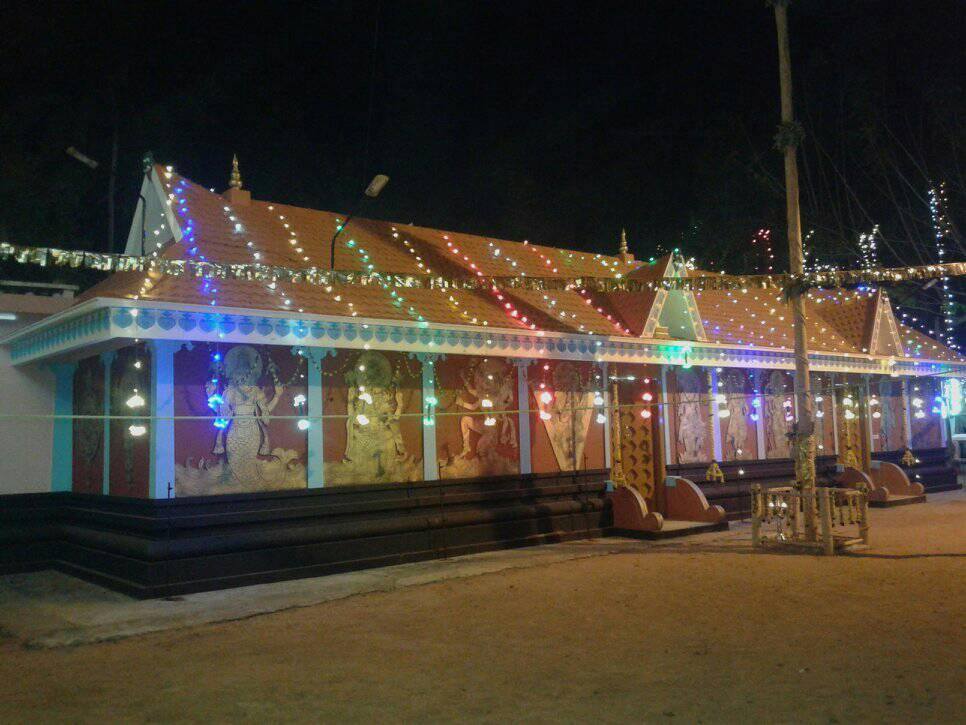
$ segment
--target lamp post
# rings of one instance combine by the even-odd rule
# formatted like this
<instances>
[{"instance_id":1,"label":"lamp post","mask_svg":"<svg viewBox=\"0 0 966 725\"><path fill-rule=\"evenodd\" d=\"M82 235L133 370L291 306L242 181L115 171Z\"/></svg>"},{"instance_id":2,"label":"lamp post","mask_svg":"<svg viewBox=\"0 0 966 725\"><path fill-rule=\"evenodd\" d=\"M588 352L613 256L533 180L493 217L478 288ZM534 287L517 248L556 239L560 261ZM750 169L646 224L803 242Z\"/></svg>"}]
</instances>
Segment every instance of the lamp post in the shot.
<instances>
[{"instance_id":1,"label":"lamp post","mask_svg":"<svg viewBox=\"0 0 966 725\"><path fill-rule=\"evenodd\" d=\"M360 202L364 201L365 197L372 198L376 198L381 192L389 181L389 176L382 174L377 174L372 180L365 190L364 197ZM344 222L338 225L330 243L330 270L335 270L335 243L337 238L348 225L355 214L358 207L349 214Z\"/></svg>"},{"instance_id":2,"label":"lamp post","mask_svg":"<svg viewBox=\"0 0 966 725\"><path fill-rule=\"evenodd\" d=\"M773 0L778 42L781 102L781 122L776 138L776 147L784 153L786 200L790 273L801 276L804 267L800 217L797 160L796 153L803 134L801 127L794 119L792 96L792 83L787 16L788 0ZM800 290L791 290L789 297L794 325L795 390L798 418L793 429L794 456L796 476L803 495L806 540L814 541L816 537L815 522L815 452L813 411L810 390L809 366L803 294Z\"/></svg>"}]
</instances>

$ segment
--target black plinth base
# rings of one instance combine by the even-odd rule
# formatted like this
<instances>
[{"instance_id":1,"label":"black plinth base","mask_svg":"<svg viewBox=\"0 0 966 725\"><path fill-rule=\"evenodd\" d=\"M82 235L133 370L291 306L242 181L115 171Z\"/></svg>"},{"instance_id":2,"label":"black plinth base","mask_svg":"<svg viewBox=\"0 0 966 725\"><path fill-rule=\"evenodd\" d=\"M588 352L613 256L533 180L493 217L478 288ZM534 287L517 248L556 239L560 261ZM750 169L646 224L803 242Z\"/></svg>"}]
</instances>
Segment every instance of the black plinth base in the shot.
<instances>
[{"instance_id":1,"label":"black plinth base","mask_svg":"<svg viewBox=\"0 0 966 725\"><path fill-rule=\"evenodd\" d=\"M601 536L609 532L611 513L605 493L605 470L578 473L518 476L484 480L352 487L151 501L65 493L2 497L0 508L0 573L55 568L143 599L319 575L490 550Z\"/></svg>"}]
</instances>

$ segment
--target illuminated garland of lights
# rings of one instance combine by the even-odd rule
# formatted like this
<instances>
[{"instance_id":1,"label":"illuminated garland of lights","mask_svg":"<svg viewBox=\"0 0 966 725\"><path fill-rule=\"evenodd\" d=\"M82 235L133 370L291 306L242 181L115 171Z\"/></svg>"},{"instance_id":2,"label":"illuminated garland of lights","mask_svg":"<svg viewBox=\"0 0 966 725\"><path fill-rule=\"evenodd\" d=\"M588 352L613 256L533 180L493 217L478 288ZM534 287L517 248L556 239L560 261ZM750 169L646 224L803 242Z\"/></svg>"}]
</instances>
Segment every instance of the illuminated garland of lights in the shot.
<instances>
[{"instance_id":1,"label":"illuminated garland of lights","mask_svg":"<svg viewBox=\"0 0 966 725\"><path fill-rule=\"evenodd\" d=\"M481 319L475 316L470 318L469 312L465 309L460 309L460 302L454 290L451 290L447 297L447 301L453 310L459 312L460 316L464 318L473 325L488 326L490 322L486 319ZM403 241L404 246L410 254L414 255L417 267L421 273L431 274L431 270L413 245L409 240L404 238ZM392 233L394 238L399 238L399 234L396 227L392 227ZM473 266L472 267L478 276L482 276L482 273Z\"/></svg>"},{"instance_id":2,"label":"illuminated garland of lights","mask_svg":"<svg viewBox=\"0 0 966 725\"><path fill-rule=\"evenodd\" d=\"M537 331L537 325L525 315L522 315L512 301L508 300L500 288L495 282L491 281L489 285L489 291L494 295L508 317L518 325ZM469 264L470 268L479 279L484 276L475 263L469 256L450 241L448 235L443 235L448 251ZM542 335L543 331L539 329L538 334Z\"/></svg>"},{"instance_id":3,"label":"illuminated garland of lights","mask_svg":"<svg viewBox=\"0 0 966 725\"><path fill-rule=\"evenodd\" d=\"M760 228L753 236L751 241L755 256L755 269L756 273L761 273L772 274L774 267L774 255L772 247L771 230L766 228ZM759 262L764 257L764 264Z\"/></svg>"},{"instance_id":4,"label":"illuminated garland of lights","mask_svg":"<svg viewBox=\"0 0 966 725\"><path fill-rule=\"evenodd\" d=\"M379 283L381 287L389 293L391 305L399 309L404 309L408 315L422 326L429 325L424 316L411 304L407 305L407 298L401 294L377 271L368 251L359 245L354 238L350 238L344 243L347 248L356 252L370 275ZM337 231L342 229L342 220L336 219ZM393 237L398 239L398 231L393 227ZM431 270L427 268L426 274L431 274ZM354 311L353 316L357 316Z\"/></svg>"},{"instance_id":5,"label":"illuminated garland of lights","mask_svg":"<svg viewBox=\"0 0 966 725\"><path fill-rule=\"evenodd\" d=\"M879 235L879 227L876 223L869 234L864 233L860 234L859 238L860 262L861 267L864 271L869 272L877 268L879 263L876 237Z\"/></svg>"},{"instance_id":6,"label":"illuminated garland of lights","mask_svg":"<svg viewBox=\"0 0 966 725\"><path fill-rule=\"evenodd\" d=\"M951 234L951 225L946 212L947 204L945 181L929 190L929 205L934 232L937 258L938 263L943 264L945 260L946 248L946 240ZM942 288L940 310L943 322L943 331L937 333L940 340L949 347L953 349L958 349L954 336L953 303L953 297L949 289L949 276L941 276L940 283Z\"/></svg>"},{"instance_id":7,"label":"illuminated garland of lights","mask_svg":"<svg viewBox=\"0 0 966 725\"><path fill-rule=\"evenodd\" d=\"M485 280L474 277L450 277L396 273L369 274L353 271L287 267L278 265L212 262L205 260L166 259L155 256L134 256L16 245L0 241L0 259L45 267L58 266L107 272L148 272L179 277L184 276L213 279L265 280L274 277L281 281L298 284L360 286L377 284L408 288L469 290L489 288L491 282L508 289L555 290L583 288L600 292L633 292L663 290L699 291L706 290L776 289L801 291L806 289L848 287L864 284L877 284L927 280L966 275L966 261L882 269L867 272L860 270L840 270L803 275L778 274L772 275L732 275L710 274L688 277L670 277L652 281L623 277L536 277L520 275L511 277L492 277Z\"/></svg>"}]
</instances>

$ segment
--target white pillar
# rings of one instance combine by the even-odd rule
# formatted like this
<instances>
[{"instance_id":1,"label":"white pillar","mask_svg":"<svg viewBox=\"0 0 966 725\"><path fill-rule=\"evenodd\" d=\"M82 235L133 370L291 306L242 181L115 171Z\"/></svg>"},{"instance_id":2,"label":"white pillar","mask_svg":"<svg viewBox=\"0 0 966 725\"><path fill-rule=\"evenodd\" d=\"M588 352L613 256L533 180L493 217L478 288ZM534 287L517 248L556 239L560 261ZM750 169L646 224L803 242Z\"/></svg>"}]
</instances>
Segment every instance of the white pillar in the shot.
<instances>
[{"instance_id":1,"label":"white pillar","mask_svg":"<svg viewBox=\"0 0 966 725\"><path fill-rule=\"evenodd\" d=\"M307 488L320 488L324 486L324 421L321 417L324 410L324 398L322 386L322 368L325 358L330 351L328 348L315 347L302 350L307 366L307 396L306 410L310 423L307 433Z\"/></svg>"},{"instance_id":2,"label":"white pillar","mask_svg":"<svg viewBox=\"0 0 966 725\"><path fill-rule=\"evenodd\" d=\"M72 490L73 437L73 420L69 418L55 418L53 425L53 440L51 482L51 490L55 492L68 492ZM66 363L53 366L55 381L54 416L69 416L73 414L73 392L76 363Z\"/></svg>"},{"instance_id":3,"label":"white pillar","mask_svg":"<svg viewBox=\"0 0 966 725\"><path fill-rule=\"evenodd\" d=\"M864 376L866 400L866 409L869 453L870 457L876 450L875 441L875 437L873 433L873 411L871 403L872 397L870 376ZM881 400L878 405L881 409Z\"/></svg>"},{"instance_id":4,"label":"white pillar","mask_svg":"<svg viewBox=\"0 0 966 725\"><path fill-rule=\"evenodd\" d=\"M906 439L905 443L907 447L912 448L912 418L910 386L910 379L905 377L902 381L902 393L904 404L904 430Z\"/></svg>"},{"instance_id":5,"label":"white pillar","mask_svg":"<svg viewBox=\"0 0 966 725\"><path fill-rule=\"evenodd\" d=\"M103 433L102 480L102 494L110 495L110 445L111 421L109 417L111 413L111 368L116 355L114 351L101 353L100 358L103 368L103 394L102 399Z\"/></svg>"},{"instance_id":6,"label":"white pillar","mask_svg":"<svg viewBox=\"0 0 966 725\"><path fill-rule=\"evenodd\" d=\"M766 459L764 417L764 400L762 382L762 375L760 370L754 370L754 392L753 401L758 400L758 406L752 406L756 417L755 423L757 450L757 459Z\"/></svg>"},{"instance_id":7,"label":"white pillar","mask_svg":"<svg viewBox=\"0 0 966 725\"><path fill-rule=\"evenodd\" d=\"M531 449L530 410L530 398L527 369L532 361L527 359L515 359L513 362L517 369L518 424L519 450L519 466L521 474L532 474Z\"/></svg>"},{"instance_id":8,"label":"white pillar","mask_svg":"<svg viewBox=\"0 0 966 725\"><path fill-rule=\"evenodd\" d=\"M660 413L662 417L664 442L665 460L666 465L673 465L673 456L671 446L670 403L667 384L666 373L666 366L661 365L660 389Z\"/></svg>"},{"instance_id":9,"label":"white pillar","mask_svg":"<svg viewBox=\"0 0 966 725\"><path fill-rule=\"evenodd\" d=\"M604 412L606 419L604 426L604 463L606 468L610 469L612 465L611 434L612 417L611 402L611 387L608 376L608 362L599 362L599 368L601 379L601 386L599 390L604 400ZM618 419L620 414L618 410Z\"/></svg>"},{"instance_id":10,"label":"white pillar","mask_svg":"<svg viewBox=\"0 0 966 725\"><path fill-rule=\"evenodd\" d=\"M173 498L175 494L174 395L174 356L180 345L178 341L156 340L150 342L151 362L151 401L150 412L154 418L150 423L149 497L155 499Z\"/></svg>"},{"instance_id":11,"label":"white pillar","mask_svg":"<svg viewBox=\"0 0 966 725\"><path fill-rule=\"evenodd\" d=\"M439 479L439 467L437 459L437 448L435 418L436 405L431 401L436 400L435 371L435 363L441 356L436 354L428 353L418 353L416 357L420 361L422 370L422 407L423 477L424 481L434 481ZM426 419L432 421L431 425L426 425Z\"/></svg>"},{"instance_id":12,"label":"white pillar","mask_svg":"<svg viewBox=\"0 0 966 725\"><path fill-rule=\"evenodd\" d=\"M723 451L720 418L718 414L719 405L716 398L719 390L717 373L717 369L713 367L709 369L708 377L710 388L710 394L711 398L709 411L711 416L712 422L713 454L715 460L719 462L723 461Z\"/></svg>"},{"instance_id":13,"label":"white pillar","mask_svg":"<svg viewBox=\"0 0 966 725\"><path fill-rule=\"evenodd\" d=\"M837 408L835 378L835 374L830 374L831 416L832 414L833 439L834 443L833 448L834 455L839 455L839 437L837 417Z\"/></svg>"}]
</instances>

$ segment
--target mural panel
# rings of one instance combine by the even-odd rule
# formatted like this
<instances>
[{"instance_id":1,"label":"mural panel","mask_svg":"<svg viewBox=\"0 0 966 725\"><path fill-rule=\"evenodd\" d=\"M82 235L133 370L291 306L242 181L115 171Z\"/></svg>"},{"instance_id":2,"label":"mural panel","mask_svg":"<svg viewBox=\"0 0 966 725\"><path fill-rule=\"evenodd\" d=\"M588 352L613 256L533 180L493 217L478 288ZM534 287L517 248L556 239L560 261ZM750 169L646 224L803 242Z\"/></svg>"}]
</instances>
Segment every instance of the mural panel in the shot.
<instances>
[{"instance_id":1,"label":"mural panel","mask_svg":"<svg viewBox=\"0 0 966 725\"><path fill-rule=\"evenodd\" d=\"M905 446L905 414L901 380L888 378L871 381L870 386L871 397L869 401L869 407L871 415L870 423L872 432L873 452L902 450Z\"/></svg>"},{"instance_id":2,"label":"mural panel","mask_svg":"<svg viewBox=\"0 0 966 725\"><path fill-rule=\"evenodd\" d=\"M515 474L519 472L519 440L517 428L517 371L515 365L506 359L459 356L449 356L436 362L436 395L438 402L436 424L436 436L440 478L446 479Z\"/></svg>"},{"instance_id":3,"label":"mural panel","mask_svg":"<svg viewBox=\"0 0 966 725\"><path fill-rule=\"evenodd\" d=\"M670 419L673 463L680 464L711 461L713 454L713 444L711 431L709 382L707 369L695 367L690 369L678 368L668 369L666 374L667 394L670 405Z\"/></svg>"},{"instance_id":4,"label":"mural panel","mask_svg":"<svg viewBox=\"0 0 966 725\"><path fill-rule=\"evenodd\" d=\"M592 363L564 361L538 361L528 368L531 413L531 459L534 472L550 472L592 469L604 468L603 425L596 422L594 399L604 390L599 367Z\"/></svg>"},{"instance_id":5,"label":"mural panel","mask_svg":"<svg viewBox=\"0 0 966 725\"><path fill-rule=\"evenodd\" d=\"M72 432L73 446L72 488L73 492L103 494L104 420L73 420ZM93 356L79 361L75 371L73 386L73 410L75 415L83 416L87 415L102 416L104 406L104 368L99 356Z\"/></svg>"},{"instance_id":6,"label":"mural panel","mask_svg":"<svg viewBox=\"0 0 966 725\"><path fill-rule=\"evenodd\" d=\"M834 412L834 398L833 377L829 374L813 374L811 386L815 419L815 427L816 449L817 455L833 455L836 449Z\"/></svg>"},{"instance_id":7,"label":"mural panel","mask_svg":"<svg viewBox=\"0 0 966 725\"><path fill-rule=\"evenodd\" d=\"M340 416L324 420L324 480L326 486L402 482L422 480L422 403L421 364L399 352L342 351L323 360L324 414Z\"/></svg>"},{"instance_id":8,"label":"mural panel","mask_svg":"<svg viewBox=\"0 0 966 725\"><path fill-rule=\"evenodd\" d=\"M150 435L146 433L139 436L131 435L130 428L137 421L127 420L112 420L110 440L110 495L146 498L149 494ZM150 355L144 344L118 349L111 368L111 414L119 416L143 415L147 417L151 416L150 403ZM148 428L149 423L145 421L143 425Z\"/></svg>"},{"instance_id":9,"label":"mural panel","mask_svg":"<svg viewBox=\"0 0 966 725\"><path fill-rule=\"evenodd\" d=\"M940 415L933 410L940 404L934 399L941 394L939 380L932 378L911 379L908 383L910 400L912 444L912 449L937 448L942 446L942 438L941 425L945 424Z\"/></svg>"},{"instance_id":10,"label":"mural panel","mask_svg":"<svg viewBox=\"0 0 966 725\"><path fill-rule=\"evenodd\" d=\"M759 407L755 405L756 396L754 371L726 368L717 374L718 386L716 396L724 395L724 401L716 397L722 443L722 456L725 461L750 460L759 458L756 419L760 416ZM721 413L727 413L723 418Z\"/></svg>"},{"instance_id":11,"label":"mural panel","mask_svg":"<svg viewBox=\"0 0 966 725\"><path fill-rule=\"evenodd\" d=\"M762 376L763 404L766 458L787 458L791 456L790 442L788 437L794 422L794 390L792 373L785 371L763 371Z\"/></svg>"},{"instance_id":12,"label":"mural panel","mask_svg":"<svg viewBox=\"0 0 966 725\"><path fill-rule=\"evenodd\" d=\"M299 412L294 400L306 394L306 359L292 354L292 348L277 346L225 345L198 344L175 353L175 416L211 416L206 420L177 421L175 425L176 496L185 496L300 488L306 486L306 432L299 430L295 418L275 419L272 414L294 416Z\"/></svg>"}]
</instances>

